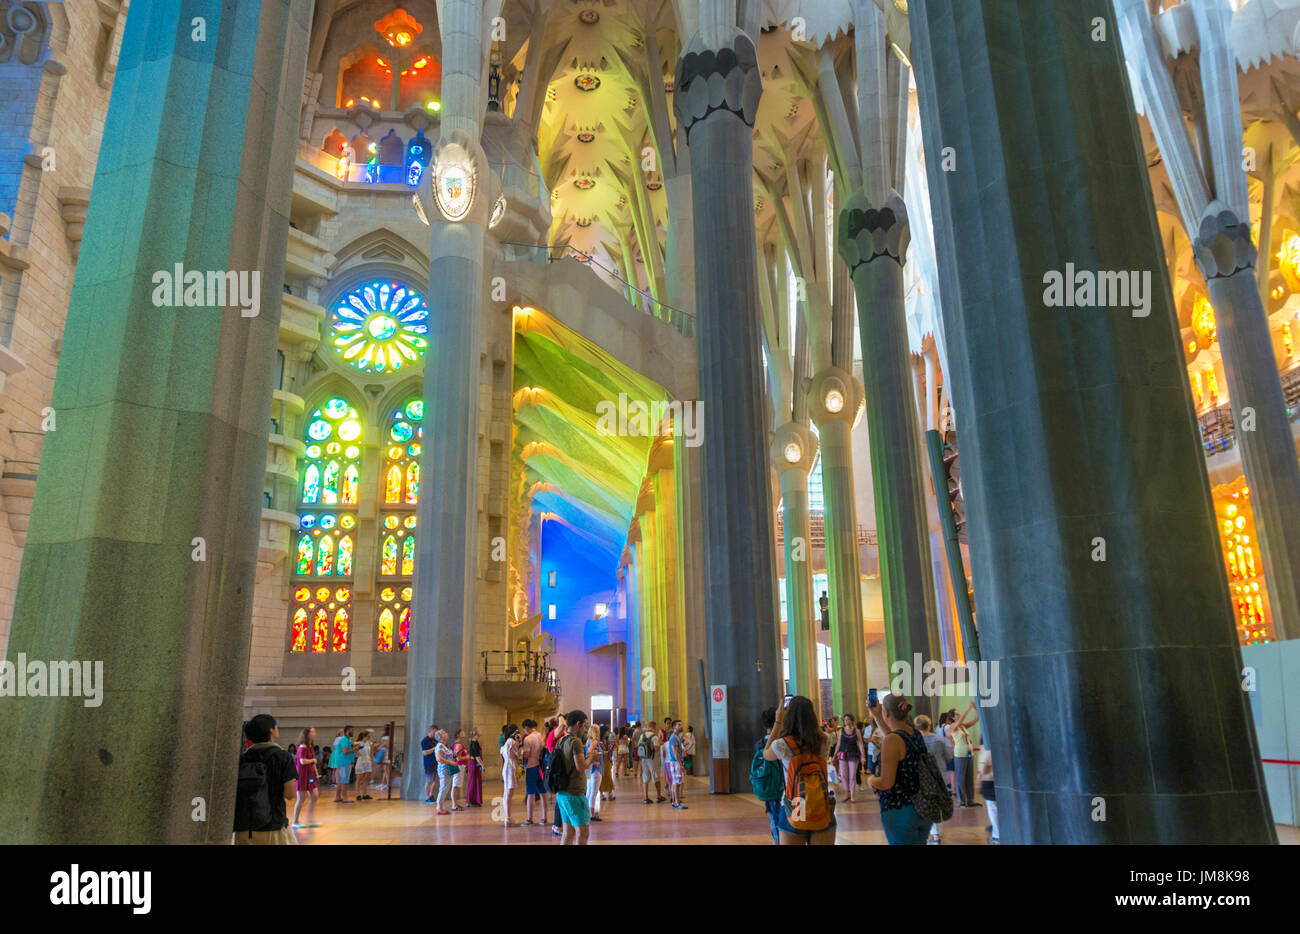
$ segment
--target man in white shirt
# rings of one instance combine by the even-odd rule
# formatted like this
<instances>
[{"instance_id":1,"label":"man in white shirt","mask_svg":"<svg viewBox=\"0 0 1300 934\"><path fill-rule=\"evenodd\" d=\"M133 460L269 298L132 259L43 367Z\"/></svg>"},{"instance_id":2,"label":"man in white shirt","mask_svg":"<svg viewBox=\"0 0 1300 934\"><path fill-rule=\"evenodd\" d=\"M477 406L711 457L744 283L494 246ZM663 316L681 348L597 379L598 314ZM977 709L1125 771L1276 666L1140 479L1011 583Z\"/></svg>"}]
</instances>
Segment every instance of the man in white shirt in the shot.
<instances>
[{"instance_id":1,"label":"man in white shirt","mask_svg":"<svg viewBox=\"0 0 1300 934\"><path fill-rule=\"evenodd\" d=\"M666 800L662 794L659 748L660 744L658 730L651 724L642 730L636 747L640 763L641 779L645 796L644 804L661 803ZM649 795L649 786L652 781L655 786L657 800L653 802Z\"/></svg>"}]
</instances>

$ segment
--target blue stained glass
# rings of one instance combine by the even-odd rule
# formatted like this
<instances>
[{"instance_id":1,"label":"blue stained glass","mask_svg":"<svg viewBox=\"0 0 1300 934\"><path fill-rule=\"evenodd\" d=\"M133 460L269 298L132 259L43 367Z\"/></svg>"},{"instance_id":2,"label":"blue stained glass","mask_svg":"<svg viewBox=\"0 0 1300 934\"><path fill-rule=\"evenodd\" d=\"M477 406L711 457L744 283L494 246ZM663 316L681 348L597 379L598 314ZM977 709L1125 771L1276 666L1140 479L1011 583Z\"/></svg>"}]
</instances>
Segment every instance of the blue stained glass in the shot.
<instances>
[{"instance_id":1,"label":"blue stained glass","mask_svg":"<svg viewBox=\"0 0 1300 934\"><path fill-rule=\"evenodd\" d=\"M391 433L392 439L400 443L404 443L410 440L414 436L414 431L411 425L404 421L399 421L392 426Z\"/></svg>"},{"instance_id":2,"label":"blue stained glass","mask_svg":"<svg viewBox=\"0 0 1300 934\"><path fill-rule=\"evenodd\" d=\"M300 527L303 529L310 529L314 527L316 521L314 516L310 514L303 514L300 518Z\"/></svg>"},{"instance_id":3,"label":"blue stained glass","mask_svg":"<svg viewBox=\"0 0 1300 934\"><path fill-rule=\"evenodd\" d=\"M323 529L333 528L336 523L335 515L328 513L320 515L320 527Z\"/></svg>"}]
</instances>

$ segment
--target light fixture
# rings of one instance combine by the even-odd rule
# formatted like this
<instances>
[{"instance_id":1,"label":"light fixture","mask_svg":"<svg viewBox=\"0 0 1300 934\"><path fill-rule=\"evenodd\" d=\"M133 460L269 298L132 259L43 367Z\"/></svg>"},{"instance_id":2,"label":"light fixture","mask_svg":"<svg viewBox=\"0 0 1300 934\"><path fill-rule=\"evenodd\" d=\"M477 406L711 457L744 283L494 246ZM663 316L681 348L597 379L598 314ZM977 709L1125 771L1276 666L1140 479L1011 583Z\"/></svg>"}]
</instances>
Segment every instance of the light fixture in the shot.
<instances>
[{"instance_id":1,"label":"light fixture","mask_svg":"<svg viewBox=\"0 0 1300 934\"><path fill-rule=\"evenodd\" d=\"M783 451L783 455L786 461L791 464L797 464L802 458L802 451L801 447L797 442L792 440L785 444Z\"/></svg>"},{"instance_id":2,"label":"light fixture","mask_svg":"<svg viewBox=\"0 0 1300 934\"><path fill-rule=\"evenodd\" d=\"M844 394L839 388L829 388L826 392L824 398L824 405L827 411L833 414L837 414L843 409L845 402Z\"/></svg>"}]
</instances>

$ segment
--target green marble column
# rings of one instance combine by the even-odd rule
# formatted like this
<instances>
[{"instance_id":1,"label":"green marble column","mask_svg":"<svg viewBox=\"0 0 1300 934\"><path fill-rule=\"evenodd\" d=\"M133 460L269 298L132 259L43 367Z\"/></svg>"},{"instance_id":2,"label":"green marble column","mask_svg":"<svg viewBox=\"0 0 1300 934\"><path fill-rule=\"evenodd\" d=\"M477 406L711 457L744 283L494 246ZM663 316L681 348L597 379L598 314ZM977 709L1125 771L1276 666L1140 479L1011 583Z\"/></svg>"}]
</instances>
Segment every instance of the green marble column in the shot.
<instances>
[{"instance_id":1,"label":"green marble column","mask_svg":"<svg viewBox=\"0 0 1300 934\"><path fill-rule=\"evenodd\" d=\"M102 696L97 707L75 697L0 698L4 734L21 744L19 775L0 785L0 822L6 843L226 843L231 833L269 421L297 132L311 15L307 0L215 0L162 3L139 0L127 18L86 224L83 248L72 290L52 400L57 428L46 435L6 658L102 663ZM162 274L174 275L178 264L187 272L237 272L261 306L204 293L177 307Z\"/></svg>"},{"instance_id":2,"label":"green marble column","mask_svg":"<svg viewBox=\"0 0 1300 934\"><path fill-rule=\"evenodd\" d=\"M871 205L861 190L850 197L839 217L837 240L839 253L849 268L857 297L876 519L887 653L890 663L905 662L913 672L918 655L922 665L929 660L942 661L937 631L937 612L920 455L920 443L905 322L902 264L909 238L907 213L901 198L894 194L882 205ZM933 697L912 698L917 711L935 715L937 700Z\"/></svg>"},{"instance_id":3,"label":"green marble column","mask_svg":"<svg viewBox=\"0 0 1300 934\"><path fill-rule=\"evenodd\" d=\"M822 473L824 500L825 549L830 613L833 703L837 714L850 713L857 717L862 716L870 683L867 670L852 457L851 427L864 397L860 383L846 370L830 366L815 376L809 395L809 408L819 432L822 455Z\"/></svg>"},{"instance_id":4,"label":"green marble column","mask_svg":"<svg viewBox=\"0 0 1300 934\"><path fill-rule=\"evenodd\" d=\"M782 500L783 538L786 603L786 636L789 678L788 693L809 697L818 711L821 707L816 655L817 631L814 619L815 599L812 578L812 544L808 492L808 480L817 452L818 438L804 425L790 421L776 430L772 446L772 462L778 471Z\"/></svg>"}]
</instances>

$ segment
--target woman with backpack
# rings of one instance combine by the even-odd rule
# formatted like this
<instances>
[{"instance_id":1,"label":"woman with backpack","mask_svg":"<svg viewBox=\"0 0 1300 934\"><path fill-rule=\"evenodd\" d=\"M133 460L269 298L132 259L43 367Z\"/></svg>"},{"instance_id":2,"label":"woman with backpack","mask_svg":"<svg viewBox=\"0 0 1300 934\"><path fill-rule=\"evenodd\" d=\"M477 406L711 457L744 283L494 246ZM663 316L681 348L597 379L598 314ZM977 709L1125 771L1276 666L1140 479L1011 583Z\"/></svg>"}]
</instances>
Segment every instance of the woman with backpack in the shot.
<instances>
[{"instance_id":1,"label":"woman with backpack","mask_svg":"<svg viewBox=\"0 0 1300 934\"><path fill-rule=\"evenodd\" d=\"M830 746L827 735L822 731L810 698L794 695L787 705L777 706L774 725L763 752L763 759L779 761L785 773L786 784L778 817L779 840L782 845L834 845L836 834L834 803L828 791L826 762Z\"/></svg>"},{"instance_id":2,"label":"woman with backpack","mask_svg":"<svg viewBox=\"0 0 1300 934\"><path fill-rule=\"evenodd\" d=\"M930 757L922 734L912 726L910 714L913 705L901 694L887 694L884 701L868 708L878 728L885 733L880 743L880 773L868 777L868 785L877 792L881 810L882 827L889 845L925 845L929 823L917 813L912 800L920 788L920 770L923 757Z\"/></svg>"}]
</instances>

